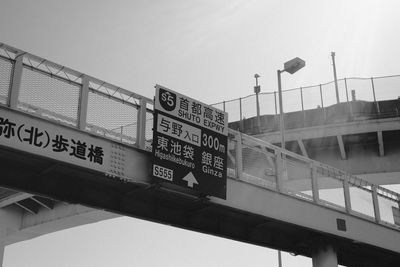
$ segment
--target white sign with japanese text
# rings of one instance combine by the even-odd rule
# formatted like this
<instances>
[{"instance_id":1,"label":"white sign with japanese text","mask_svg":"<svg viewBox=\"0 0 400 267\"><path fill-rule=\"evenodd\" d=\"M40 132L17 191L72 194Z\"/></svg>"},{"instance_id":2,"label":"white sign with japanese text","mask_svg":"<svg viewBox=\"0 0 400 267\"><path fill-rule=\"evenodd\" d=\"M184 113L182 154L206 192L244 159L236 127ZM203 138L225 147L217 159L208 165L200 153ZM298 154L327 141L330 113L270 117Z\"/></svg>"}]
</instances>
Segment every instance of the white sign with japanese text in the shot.
<instances>
[{"instance_id":1,"label":"white sign with japanese text","mask_svg":"<svg viewBox=\"0 0 400 267\"><path fill-rule=\"evenodd\" d=\"M110 148L109 142L105 141L66 127L45 121L45 120L5 109L0 109L0 145L1 145L57 160L81 166L103 172L107 171L109 166Z\"/></svg>"},{"instance_id":2,"label":"white sign with japanese text","mask_svg":"<svg viewBox=\"0 0 400 267\"><path fill-rule=\"evenodd\" d=\"M156 94L155 109L164 112L188 122L195 124L213 131L228 136L228 117L227 113L218 109L168 89L159 85L156 85Z\"/></svg>"},{"instance_id":3,"label":"white sign with japanese text","mask_svg":"<svg viewBox=\"0 0 400 267\"><path fill-rule=\"evenodd\" d=\"M193 127L185 123L180 122L171 118L158 114L157 127L157 131L159 132L178 139L200 147L201 130L199 128Z\"/></svg>"}]
</instances>

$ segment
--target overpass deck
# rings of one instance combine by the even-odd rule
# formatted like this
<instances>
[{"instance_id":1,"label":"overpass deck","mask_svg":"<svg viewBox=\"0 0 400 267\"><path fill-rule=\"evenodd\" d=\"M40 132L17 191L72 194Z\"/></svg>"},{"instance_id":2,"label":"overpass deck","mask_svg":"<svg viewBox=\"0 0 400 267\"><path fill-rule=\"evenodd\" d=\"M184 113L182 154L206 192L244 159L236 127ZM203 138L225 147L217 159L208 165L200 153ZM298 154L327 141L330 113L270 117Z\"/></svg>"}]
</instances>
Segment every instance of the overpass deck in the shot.
<instances>
[{"instance_id":1,"label":"overpass deck","mask_svg":"<svg viewBox=\"0 0 400 267\"><path fill-rule=\"evenodd\" d=\"M400 258L400 229L399 194L366 181L340 170L280 148L268 143L233 130L229 130L227 200L200 195L192 190L154 181L150 175L151 149L152 100L6 45L0 44L1 51L0 56L0 166L3 172L0 187L25 192L26 199L41 200L41 206L52 205L46 199L76 203L198 231L310 256L317 245L328 243L334 244L338 253L339 263L356 265L361 261L384 265L395 264ZM18 194L12 194L3 190L2 207L18 204L26 208L31 206ZM92 155L77 153L84 143ZM15 202L10 201L12 195L18 195ZM31 214L39 211L31 209Z\"/></svg>"}]
</instances>

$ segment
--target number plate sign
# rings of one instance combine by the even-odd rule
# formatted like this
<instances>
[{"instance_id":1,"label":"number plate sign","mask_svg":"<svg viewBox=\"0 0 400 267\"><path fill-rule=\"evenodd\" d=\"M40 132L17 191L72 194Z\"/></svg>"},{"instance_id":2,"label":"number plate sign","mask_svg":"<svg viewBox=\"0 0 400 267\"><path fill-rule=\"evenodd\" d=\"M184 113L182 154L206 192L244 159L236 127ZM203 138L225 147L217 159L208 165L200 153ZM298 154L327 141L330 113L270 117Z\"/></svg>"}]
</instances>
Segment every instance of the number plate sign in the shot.
<instances>
[{"instance_id":1,"label":"number plate sign","mask_svg":"<svg viewBox=\"0 0 400 267\"><path fill-rule=\"evenodd\" d=\"M228 122L227 113L161 86L157 85L156 90L154 113L153 142L153 166L152 171L155 178L184 187L192 189L204 194L226 199L227 155L227 146Z\"/></svg>"}]
</instances>

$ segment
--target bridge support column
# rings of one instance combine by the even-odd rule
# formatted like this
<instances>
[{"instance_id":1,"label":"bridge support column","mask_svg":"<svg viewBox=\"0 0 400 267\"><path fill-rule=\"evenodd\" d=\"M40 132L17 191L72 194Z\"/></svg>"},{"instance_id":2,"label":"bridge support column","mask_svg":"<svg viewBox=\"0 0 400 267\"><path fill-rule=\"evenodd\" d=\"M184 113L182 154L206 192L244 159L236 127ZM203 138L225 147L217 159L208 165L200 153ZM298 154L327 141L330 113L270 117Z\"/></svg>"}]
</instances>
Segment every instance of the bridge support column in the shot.
<instances>
[{"instance_id":1,"label":"bridge support column","mask_svg":"<svg viewBox=\"0 0 400 267\"><path fill-rule=\"evenodd\" d=\"M7 208L1 208L0 211L0 267L4 266L3 265L5 246L9 244L8 240L9 241L13 238L12 236L19 231L22 221L22 212L16 209L5 207Z\"/></svg>"},{"instance_id":2,"label":"bridge support column","mask_svg":"<svg viewBox=\"0 0 400 267\"><path fill-rule=\"evenodd\" d=\"M0 236L0 267L4 266L3 265L4 252L5 248L5 242L4 238L6 237L1 236L1 233Z\"/></svg>"},{"instance_id":3,"label":"bridge support column","mask_svg":"<svg viewBox=\"0 0 400 267\"><path fill-rule=\"evenodd\" d=\"M338 267L337 255L335 249L330 245L319 245L321 246L315 248L312 258L313 267Z\"/></svg>"}]
</instances>

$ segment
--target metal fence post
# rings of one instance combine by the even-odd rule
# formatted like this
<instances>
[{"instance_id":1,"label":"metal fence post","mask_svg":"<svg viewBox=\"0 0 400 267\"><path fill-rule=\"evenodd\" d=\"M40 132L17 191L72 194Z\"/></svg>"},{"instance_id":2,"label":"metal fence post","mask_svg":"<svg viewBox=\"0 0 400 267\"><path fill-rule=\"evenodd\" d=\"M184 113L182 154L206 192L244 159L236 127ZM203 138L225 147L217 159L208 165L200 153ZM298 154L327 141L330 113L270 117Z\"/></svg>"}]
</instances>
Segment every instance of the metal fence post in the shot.
<instances>
[{"instance_id":1,"label":"metal fence post","mask_svg":"<svg viewBox=\"0 0 400 267\"><path fill-rule=\"evenodd\" d=\"M303 127L305 126L306 116L306 114L304 108L303 92L303 88L301 87L298 89L300 90L301 102L302 109L303 115Z\"/></svg>"},{"instance_id":2,"label":"metal fence post","mask_svg":"<svg viewBox=\"0 0 400 267\"><path fill-rule=\"evenodd\" d=\"M284 169L284 168L282 156L282 152L279 150L275 150L276 171L276 187L278 192L282 192L284 191L283 185L284 173L283 175Z\"/></svg>"},{"instance_id":3,"label":"metal fence post","mask_svg":"<svg viewBox=\"0 0 400 267\"><path fill-rule=\"evenodd\" d=\"M319 85L320 91L321 105L322 113L323 111L324 123L326 120L326 115L324 107L323 98L322 90L322 86L321 84Z\"/></svg>"},{"instance_id":4,"label":"metal fence post","mask_svg":"<svg viewBox=\"0 0 400 267\"><path fill-rule=\"evenodd\" d=\"M303 96L303 92L302 87L299 88L300 92L301 100L302 111L304 111L304 105Z\"/></svg>"},{"instance_id":5,"label":"metal fence post","mask_svg":"<svg viewBox=\"0 0 400 267\"><path fill-rule=\"evenodd\" d=\"M372 196L374 212L376 222L379 223L381 222L380 212L378 199L377 192L377 186L375 185L373 185L371 189L372 191Z\"/></svg>"},{"instance_id":6,"label":"metal fence post","mask_svg":"<svg viewBox=\"0 0 400 267\"><path fill-rule=\"evenodd\" d=\"M241 179L242 178L243 170L242 145L242 134L241 132L237 132L235 136L236 145L235 166L236 177L237 179Z\"/></svg>"},{"instance_id":7,"label":"metal fence post","mask_svg":"<svg viewBox=\"0 0 400 267\"><path fill-rule=\"evenodd\" d=\"M377 112L379 115L380 113L380 109L379 104L376 100L375 90L373 77L371 77L371 82L373 94L374 102L376 106Z\"/></svg>"},{"instance_id":8,"label":"metal fence post","mask_svg":"<svg viewBox=\"0 0 400 267\"><path fill-rule=\"evenodd\" d=\"M315 203L319 203L319 190L318 179L317 172L316 168L315 163L311 162L310 165L311 178L312 186L312 191L313 199Z\"/></svg>"},{"instance_id":9,"label":"metal fence post","mask_svg":"<svg viewBox=\"0 0 400 267\"><path fill-rule=\"evenodd\" d=\"M275 111L275 115L279 114L277 112L277 102L276 91L274 91L274 97Z\"/></svg>"},{"instance_id":10,"label":"metal fence post","mask_svg":"<svg viewBox=\"0 0 400 267\"><path fill-rule=\"evenodd\" d=\"M78 111L78 128L81 130L86 130L87 120L88 99L89 85L89 79L85 74L82 78L82 83L80 93Z\"/></svg>"},{"instance_id":11,"label":"metal fence post","mask_svg":"<svg viewBox=\"0 0 400 267\"><path fill-rule=\"evenodd\" d=\"M346 174L343 180L344 199L345 203L345 207L347 212L350 213L352 208L351 207L351 200L349 184L348 177Z\"/></svg>"},{"instance_id":12,"label":"metal fence post","mask_svg":"<svg viewBox=\"0 0 400 267\"><path fill-rule=\"evenodd\" d=\"M259 95L258 93L254 94L256 95L256 106L257 122L257 133L261 133L261 127L260 110L259 99Z\"/></svg>"},{"instance_id":13,"label":"metal fence post","mask_svg":"<svg viewBox=\"0 0 400 267\"><path fill-rule=\"evenodd\" d=\"M8 106L11 108L16 108L18 103L18 99L19 95L22 76L23 66L23 59L25 52L18 52L15 59L14 65L11 82L11 87L9 92L8 101Z\"/></svg>"},{"instance_id":14,"label":"metal fence post","mask_svg":"<svg viewBox=\"0 0 400 267\"><path fill-rule=\"evenodd\" d=\"M352 109L352 105L350 101L349 103L348 91L347 80L347 78L344 78L345 84L346 93L346 97L349 109L350 117L352 117L353 113Z\"/></svg>"},{"instance_id":15,"label":"metal fence post","mask_svg":"<svg viewBox=\"0 0 400 267\"><path fill-rule=\"evenodd\" d=\"M239 98L239 106L240 110L239 108L240 114L240 131L243 132L244 130L242 111L242 103L241 99L243 98Z\"/></svg>"},{"instance_id":16,"label":"metal fence post","mask_svg":"<svg viewBox=\"0 0 400 267\"><path fill-rule=\"evenodd\" d=\"M319 87L320 89L320 95L321 103L321 107L324 108L323 99L322 89L322 85L320 83Z\"/></svg>"},{"instance_id":17,"label":"metal fence post","mask_svg":"<svg viewBox=\"0 0 400 267\"><path fill-rule=\"evenodd\" d=\"M146 99L142 98L140 100L140 106L138 110L137 117L136 141L136 145L138 148L145 149L145 141L146 121L147 103Z\"/></svg>"}]
</instances>

